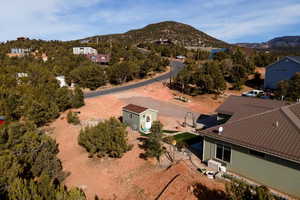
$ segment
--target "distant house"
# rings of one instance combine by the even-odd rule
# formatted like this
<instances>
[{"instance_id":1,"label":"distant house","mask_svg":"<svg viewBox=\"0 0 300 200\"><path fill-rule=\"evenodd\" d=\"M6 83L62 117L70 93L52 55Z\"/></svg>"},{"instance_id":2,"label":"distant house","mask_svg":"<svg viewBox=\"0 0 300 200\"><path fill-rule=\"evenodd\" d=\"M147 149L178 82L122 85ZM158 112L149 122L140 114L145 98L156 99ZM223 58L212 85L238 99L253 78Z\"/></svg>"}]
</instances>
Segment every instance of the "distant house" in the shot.
<instances>
[{"instance_id":1,"label":"distant house","mask_svg":"<svg viewBox=\"0 0 300 200\"><path fill-rule=\"evenodd\" d=\"M11 48L11 49L10 53L5 54L9 57L23 57L30 54L31 53L31 49L29 48Z\"/></svg>"},{"instance_id":2,"label":"distant house","mask_svg":"<svg viewBox=\"0 0 300 200\"><path fill-rule=\"evenodd\" d=\"M21 78L28 77L28 73L23 73L22 71L21 73L17 73L17 78Z\"/></svg>"},{"instance_id":3,"label":"distant house","mask_svg":"<svg viewBox=\"0 0 300 200\"><path fill-rule=\"evenodd\" d=\"M280 81L287 80L291 79L296 73L296 72L300 72L300 56L288 56L270 65L266 68L266 71L264 85L265 89L276 89Z\"/></svg>"},{"instance_id":4,"label":"distant house","mask_svg":"<svg viewBox=\"0 0 300 200\"><path fill-rule=\"evenodd\" d=\"M43 60L44 62L48 61L48 57L46 53L38 52L40 51L36 50L30 54L34 57L34 58Z\"/></svg>"},{"instance_id":5,"label":"distant house","mask_svg":"<svg viewBox=\"0 0 300 200\"><path fill-rule=\"evenodd\" d=\"M23 83L21 82L28 77L28 73L26 73L20 72L22 73L17 73L16 76L17 83L19 84Z\"/></svg>"},{"instance_id":6,"label":"distant house","mask_svg":"<svg viewBox=\"0 0 300 200\"><path fill-rule=\"evenodd\" d=\"M111 58L109 54L88 54L85 56L93 62L101 64L106 65L109 63Z\"/></svg>"},{"instance_id":7,"label":"distant house","mask_svg":"<svg viewBox=\"0 0 300 200\"><path fill-rule=\"evenodd\" d=\"M123 122L133 129L133 130L145 133L149 133L151 127L153 122L157 120L157 115L158 111L151 109L143 107L136 105L130 104L122 108L123 113L122 118L123 116Z\"/></svg>"},{"instance_id":8,"label":"distant house","mask_svg":"<svg viewBox=\"0 0 300 200\"><path fill-rule=\"evenodd\" d=\"M172 41L168 39L162 39L154 41L155 44L166 45L172 44Z\"/></svg>"},{"instance_id":9,"label":"distant house","mask_svg":"<svg viewBox=\"0 0 300 200\"><path fill-rule=\"evenodd\" d=\"M245 177L258 183L294 196L300 197L300 192L299 188L300 182L300 103L292 104L282 101L231 96L217 110L220 120L225 119L224 124L218 125L208 129L200 131L200 134L203 138L203 151L202 156L204 161L218 163L229 171L241 176Z\"/></svg>"},{"instance_id":10,"label":"distant house","mask_svg":"<svg viewBox=\"0 0 300 200\"><path fill-rule=\"evenodd\" d=\"M88 39L84 39L86 40L81 40L80 43L82 44L86 44L92 41Z\"/></svg>"},{"instance_id":11,"label":"distant house","mask_svg":"<svg viewBox=\"0 0 300 200\"><path fill-rule=\"evenodd\" d=\"M66 83L65 76L57 76L56 79L59 83L60 87L68 87L68 84Z\"/></svg>"},{"instance_id":12,"label":"distant house","mask_svg":"<svg viewBox=\"0 0 300 200\"><path fill-rule=\"evenodd\" d=\"M27 37L18 37L17 39L18 41L22 41L29 40L29 38Z\"/></svg>"},{"instance_id":13,"label":"distant house","mask_svg":"<svg viewBox=\"0 0 300 200\"><path fill-rule=\"evenodd\" d=\"M97 50L91 47L74 47L73 50L73 54L78 55L82 54L83 55L89 55L87 54L95 55L97 54Z\"/></svg>"},{"instance_id":14,"label":"distant house","mask_svg":"<svg viewBox=\"0 0 300 200\"><path fill-rule=\"evenodd\" d=\"M43 53L42 52L41 58L44 62L48 61L48 57L47 54Z\"/></svg>"},{"instance_id":15,"label":"distant house","mask_svg":"<svg viewBox=\"0 0 300 200\"><path fill-rule=\"evenodd\" d=\"M5 124L5 118L2 116L0 116L0 126L4 124Z\"/></svg>"},{"instance_id":16,"label":"distant house","mask_svg":"<svg viewBox=\"0 0 300 200\"><path fill-rule=\"evenodd\" d=\"M31 49L29 48L12 48L11 51L12 54L21 54L25 55L30 53L31 51Z\"/></svg>"}]
</instances>

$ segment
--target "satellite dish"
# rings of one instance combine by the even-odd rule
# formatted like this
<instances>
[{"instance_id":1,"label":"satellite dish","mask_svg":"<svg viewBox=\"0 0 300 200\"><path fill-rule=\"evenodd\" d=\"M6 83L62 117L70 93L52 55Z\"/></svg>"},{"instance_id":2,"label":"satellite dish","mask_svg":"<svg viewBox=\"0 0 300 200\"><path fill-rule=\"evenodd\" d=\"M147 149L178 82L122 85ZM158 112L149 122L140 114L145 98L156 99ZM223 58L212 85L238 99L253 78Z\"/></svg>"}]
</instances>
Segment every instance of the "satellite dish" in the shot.
<instances>
[{"instance_id":1,"label":"satellite dish","mask_svg":"<svg viewBox=\"0 0 300 200\"><path fill-rule=\"evenodd\" d=\"M218 129L218 133L222 133L224 129L223 127L219 127Z\"/></svg>"}]
</instances>

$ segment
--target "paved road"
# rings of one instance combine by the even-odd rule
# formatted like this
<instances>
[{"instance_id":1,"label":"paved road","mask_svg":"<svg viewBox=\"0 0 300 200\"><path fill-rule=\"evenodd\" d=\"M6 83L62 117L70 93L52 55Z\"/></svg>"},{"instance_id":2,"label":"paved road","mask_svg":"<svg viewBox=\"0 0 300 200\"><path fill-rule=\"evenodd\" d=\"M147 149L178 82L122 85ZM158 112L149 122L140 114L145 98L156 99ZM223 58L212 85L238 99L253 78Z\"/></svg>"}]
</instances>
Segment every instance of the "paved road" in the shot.
<instances>
[{"instance_id":1,"label":"paved road","mask_svg":"<svg viewBox=\"0 0 300 200\"><path fill-rule=\"evenodd\" d=\"M98 91L86 93L84 96L86 97L84 98L91 98L115 93L137 88L140 87L151 84L155 82L158 82L169 79L170 77L174 76L185 66L182 62L176 61L171 61L170 63L171 67L171 71L168 73L158 77L148 80L134 84L133 84L126 86L113 88L105 90Z\"/></svg>"}]
</instances>

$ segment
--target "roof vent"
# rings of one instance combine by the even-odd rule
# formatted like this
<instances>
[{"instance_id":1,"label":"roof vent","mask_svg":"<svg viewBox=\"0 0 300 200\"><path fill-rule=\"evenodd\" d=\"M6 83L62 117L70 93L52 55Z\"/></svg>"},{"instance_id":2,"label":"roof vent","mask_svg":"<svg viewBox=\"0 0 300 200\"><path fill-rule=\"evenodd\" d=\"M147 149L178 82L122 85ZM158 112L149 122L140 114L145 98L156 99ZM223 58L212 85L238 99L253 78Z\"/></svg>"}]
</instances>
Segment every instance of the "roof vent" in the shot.
<instances>
[{"instance_id":1,"label":"roof vent","mask_svg":"<svg viewBox=\"0 0 300 200\"><path fill-rule=\"evenodd\" d=\"M277 120L274 124L275 127L278 127L279 126L279 122Z\"/></svg>"},{"instance_id":2,"label":"roof vent","mask_svg":"<svg viewBox=\"0 0 300 200\"><path fill-rule=\"evenodd\" d=\"M224 130L224 128L222 126L218 128L218 134L221 135Z\"/></svg>"}]
</instances>

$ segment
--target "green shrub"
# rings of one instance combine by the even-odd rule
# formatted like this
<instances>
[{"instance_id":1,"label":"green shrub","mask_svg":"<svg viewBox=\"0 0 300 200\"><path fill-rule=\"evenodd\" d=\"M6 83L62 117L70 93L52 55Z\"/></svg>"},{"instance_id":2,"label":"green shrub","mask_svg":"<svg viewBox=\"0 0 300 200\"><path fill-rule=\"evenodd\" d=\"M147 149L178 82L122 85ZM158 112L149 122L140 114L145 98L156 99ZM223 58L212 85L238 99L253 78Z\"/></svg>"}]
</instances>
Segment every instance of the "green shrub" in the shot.
<instances>
[{"instance_id":1,"label":"green shrub","mask_svg":"<svg viewBox=\"0 0 300 200\"><path fill-rule=\"evenodd\" d=\"M149 135L149 136L144 142L143 146L145 150L144 156L147 158L151 158L153 157L159 160L161 155L165 152L164 151L162 144L162 131L163 125L159 122L161 121L155 121L152 126L151 128L151 132Z\"/></svg>"},{"instance_id":2,"label":"green shrub","mask_svg":"<svg viewBox=\"0 0 300 200\"><path fill-rule=\"evenodd\" d=\"M233 178L231 182L227 184L226 185L226 191L230 198L228 199L237 200L243 199L248 200L275 200L276 198L269 190L267 187L263 186L254 186L247 183L241 180L240 180Z\"/></svg>"},{"instance_id":3,"label":"green shrub","mask_svg":"<svg viewBox=\"0 0 300 200\"><path fill-rule=\"evenodd\" d=\"M72 101L72 107L74 108L78 108L84 105L85 104L84 101L84 95L82 91L79 87L76 87L74 91L74 93Z\"/></svg>"},{"instance_id":4,"label":"green shrub","mask_svg":"<svg viewBox=\"0 0 300 200\"><path fill-rule=\"evenodd\" d=\"M169 136L164 138L163 137L163 142L167 143L168 144L172 144L174 140L175 140L173 136Z\"/></svg>"},{"instance_id":5,"label":"green shrub","mask_svg":"<svg viewBox=\"0 0 300 200\"><path fill-rule=\"evenodd\" d=\"M67 122L71 124L77 125L80 124L80 121L78 117L77 113L75 113L71 111L69 111L67 115Z\"/></svg>"},{"instance_id":6,"label":"green shrub","mask_svg":"<svg viewBox=\"0 0 300 200\"><path fill-rule=\"evenodd\" d=\"M54 140L36 128L35 124L27 123L11 123L0 127L0 199L8 199L12 200L19 199L24 199L28 200L39 199L55 200L59 199L64 200L69 200L74 199L82 200L86 199L84 193L80 190L76 188L72 189L68 189L60 182L64 179L61 162L57 157L59 151L58 146Z\"/></svg>"},{"instance_id":7,"label":"green shrub","mask_svg":"<svg viewBox=\"0 0 300 200\"><path fill-rule=\"evenodd\" d=\"M124 153L130 150L132 146L128 144L127 137L128 133L126 130L126 126L119 121L115 118L111 118L103 122L100 122L97 126L93 127L88 127L81 130L78 139L78 143L82 146L89 152L91 156L95 155L98 157L110 156L108 157L118 158L122 157Z\"/></svg>"}]
</instances>

